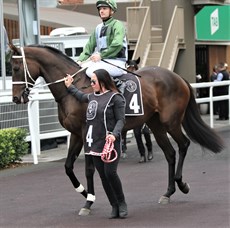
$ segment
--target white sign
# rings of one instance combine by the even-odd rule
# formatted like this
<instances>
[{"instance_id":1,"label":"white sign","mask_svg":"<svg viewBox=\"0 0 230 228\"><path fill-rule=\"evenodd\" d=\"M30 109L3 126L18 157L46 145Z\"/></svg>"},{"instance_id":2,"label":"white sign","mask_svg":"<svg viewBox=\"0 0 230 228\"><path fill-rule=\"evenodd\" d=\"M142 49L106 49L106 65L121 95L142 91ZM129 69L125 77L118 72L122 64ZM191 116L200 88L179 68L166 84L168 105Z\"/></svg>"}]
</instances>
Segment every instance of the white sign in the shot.
<instances>
[{"instance_id":1,"label":"white sign","mask_svg":"<svg viewBox=\"0 0 230 228\"><path fill-rule=\"evenodd\" d=\"M218 9L217 9L213 11L210 16L211 33L212 36L217 30L218 32L219 26L219 14Z\"/></svg>"}]
</instances>

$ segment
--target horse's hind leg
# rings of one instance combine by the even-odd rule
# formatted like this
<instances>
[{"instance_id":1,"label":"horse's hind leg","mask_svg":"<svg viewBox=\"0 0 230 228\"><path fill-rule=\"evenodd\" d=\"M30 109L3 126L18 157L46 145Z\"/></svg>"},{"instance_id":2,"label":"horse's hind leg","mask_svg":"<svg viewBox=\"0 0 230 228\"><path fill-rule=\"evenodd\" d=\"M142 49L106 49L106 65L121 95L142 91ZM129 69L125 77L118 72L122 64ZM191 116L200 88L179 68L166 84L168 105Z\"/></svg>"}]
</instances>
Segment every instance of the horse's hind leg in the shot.
<instances>
[{"instance_id":1,"label":"horse's hind leg","mask_svg":"<svg viewBox=\"0 0 230 228\"><path fill-rule=\"evenodd\" d=\"M190 140L184 135L181 129L181 127L179 127L179 129L177 131L169 132L173 139L177 142L179 149L179 156L177 168L175 176L175 180L179 188L182 192L186 194L189 192L190 188L188 184L182 181L182 174L184 161L187 153L188 148L190 144Z\"/></svg>"},{"instance_id":2,"label":"horse's hind leg","mask_svg":"<svg viewBox=\"0 0 230 228\"><path fill-rule=\"evenodd\" d=\"M149 126L153 133L158 144L163 151L165 156L168 163L168 187L166 193L159 199L159 203L164 204L165 204L169 203L171 195L173 195L176 190L175 185L175 178L174 180L175 174L175 164L176 160L175 153L176 153L173 147L168 138L166 130L160 122L160 121L156 119L155 118L153 122L148 122L147 125Z\"/></svg>"}]
</instances>

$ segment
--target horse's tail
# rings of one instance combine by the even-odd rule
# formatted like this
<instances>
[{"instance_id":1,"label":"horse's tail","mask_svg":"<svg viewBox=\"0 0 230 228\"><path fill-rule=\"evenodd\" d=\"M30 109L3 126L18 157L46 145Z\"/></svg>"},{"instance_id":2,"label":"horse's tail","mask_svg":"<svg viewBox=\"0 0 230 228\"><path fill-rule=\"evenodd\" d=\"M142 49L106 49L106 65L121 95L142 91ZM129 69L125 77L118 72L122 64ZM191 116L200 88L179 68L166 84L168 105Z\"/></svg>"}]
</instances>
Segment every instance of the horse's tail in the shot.
<instances>
[{"instance_id":1,"label":"horse's tail","mask_svg":"<svg viewBox=\"0 0 230 228\"><path fill-rule=\"evenodd\" d=\"M190 90L190 99L187 107L182 125L183 125L184 129L191 140L212 151L216 153L220 152L224 147L224 145L223 141L219 135L203 121L200 115L195 98L193 93L193 89L190 84L186 81L187 84Z\"/></svg>"}]
</instances>

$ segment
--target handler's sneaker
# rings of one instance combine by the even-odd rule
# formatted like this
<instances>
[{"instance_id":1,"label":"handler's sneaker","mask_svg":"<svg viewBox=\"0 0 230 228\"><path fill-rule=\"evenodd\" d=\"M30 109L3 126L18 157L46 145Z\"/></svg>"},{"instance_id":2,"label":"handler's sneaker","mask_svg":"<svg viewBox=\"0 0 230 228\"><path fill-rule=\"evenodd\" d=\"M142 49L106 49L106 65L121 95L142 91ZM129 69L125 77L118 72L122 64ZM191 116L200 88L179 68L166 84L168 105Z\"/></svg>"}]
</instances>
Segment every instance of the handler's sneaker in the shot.
<instances>
[{"instance_id":1,"label":"handler's sneaker","mask_svg":"<svg viewBox=\"0 0 230 228\"><path fill-rule=\"evenodd\" d=\"M125 201L122 202L118 204L120 205L118 206L119 210L119 216L120 218L124 218L127 217L128 214L127 205Z\"/></svg>"},{"instance_id":2,"label":"handler's sneaker","mask_svg":"<svg viewBox=\"0 0 230 228\"><path fill-rule=\"evenodd\" d=\"M119 209L117 204L116 206L112 206L112 211L110 217L109 218L111 219L120 217L119 216Z\"/></svg>"},{"instance_id":3,"label":"handler's sneaker","mask_svg":"<svg viewBox=\"0 0 230 228\"><path fill-rule=\"evenodd\" d=\"M152 160L153 158L153 152L152 151L148 151L148 160Z\"/></svg>"}]
</instances>

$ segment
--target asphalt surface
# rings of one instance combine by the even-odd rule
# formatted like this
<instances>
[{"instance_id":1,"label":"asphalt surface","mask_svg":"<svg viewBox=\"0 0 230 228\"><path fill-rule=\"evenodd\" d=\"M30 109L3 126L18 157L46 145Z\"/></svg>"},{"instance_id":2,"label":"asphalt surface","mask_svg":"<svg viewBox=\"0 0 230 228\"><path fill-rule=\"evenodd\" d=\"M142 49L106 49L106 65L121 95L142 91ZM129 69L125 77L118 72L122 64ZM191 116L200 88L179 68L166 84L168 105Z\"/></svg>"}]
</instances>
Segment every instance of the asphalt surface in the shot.
<instances>
[{"instance_id":1,"label":"asphalt surface","mask_svg":"<svg viewBox=\"0 0 230 228\"><path fill-rule=\"evenodd\" d=\"M54 228L109 227L148 227L203 228L210 227L221 228L230 227L230 161L229 157L230 147L230 127L228 127L218 130L226 143L226 148L219 154L214 154L206 150L204 152L199 146L192 143L189 149L185 162L183 174L184 181L188 182L191 188L189 193L185 195L177 189L176 193L172 196L170 204L166 205L157 204L160 196L165 193L167 186L167 163L163 154L154 142L154 160L141 164L138 163L139 157L136 146L132 139L128 145L127 158L120 161L119 172L123 185L129 212L129 216L125 219L108 219L111 209L102 187L98 174L95 173L96 202L94 204L90 215L83 217L77 214L86 201L80 194L75 191L71 183L65 173L64 166L65 158L60 157L54 161L39 162L38 165L29 164L19 168L3 170L0 171L0 228L37 228L41 227ZM84 156L80 156L75 164L75 173L84 186L86 186L86 182L84 174ZM67 152L64 146L55 150L42 152L44 157L49 158L51 153L63 154Z\"/></svg>"}]
</instances>

